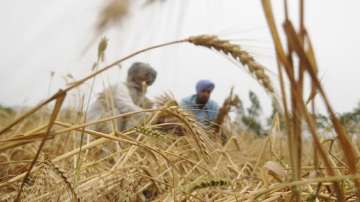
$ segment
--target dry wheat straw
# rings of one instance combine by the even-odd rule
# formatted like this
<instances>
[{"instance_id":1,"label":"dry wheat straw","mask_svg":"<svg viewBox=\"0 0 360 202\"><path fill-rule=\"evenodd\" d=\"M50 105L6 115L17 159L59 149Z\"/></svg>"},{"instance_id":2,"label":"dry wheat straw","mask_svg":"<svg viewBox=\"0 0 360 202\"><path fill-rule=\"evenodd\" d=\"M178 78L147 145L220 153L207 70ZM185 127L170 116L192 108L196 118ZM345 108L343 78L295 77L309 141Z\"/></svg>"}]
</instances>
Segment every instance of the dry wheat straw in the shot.
<instances>
[{"instance_id":1,"label":"dry wheat straw","mask_svg":"<svg viewBox=\"0 0 360 202\"><path fill-rule=\"evenodd\" d=\"M79 197L78 197L76 192L73 186L70 182L70 180L66 176L64 171L53 163L53 162L48 159L45 159L44 164L45 164L51 169L55 172L54 173L58 175L66 185L71 192L73 196L76 201L79 201Z\"/></svg>"}]
</instances>

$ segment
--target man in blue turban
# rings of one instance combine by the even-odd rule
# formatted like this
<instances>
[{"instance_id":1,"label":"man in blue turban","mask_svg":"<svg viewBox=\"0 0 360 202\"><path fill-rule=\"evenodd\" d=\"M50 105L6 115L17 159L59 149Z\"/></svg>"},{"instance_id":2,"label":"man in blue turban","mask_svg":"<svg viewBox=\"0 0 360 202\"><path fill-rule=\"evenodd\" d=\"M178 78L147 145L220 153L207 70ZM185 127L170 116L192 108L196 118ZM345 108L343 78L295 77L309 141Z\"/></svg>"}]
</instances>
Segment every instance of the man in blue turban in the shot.
<instances>
[{"instance_id":1,"label":"man in blue turban","mask_svg":"<svg viewBox=\"0 0 360 202\"><path fill-rule=\"evenodd\" d=\"M183 98L181 102L181 106L185 109L192 112L196 117L198 121L208 126L211 122L215 121L218 111L218 104L214 101L210 99L210 96L215 87L215 85L212 81L208 80L201 80L197 82L196 87L196 94Z\"/></svg>"}]
</instances>

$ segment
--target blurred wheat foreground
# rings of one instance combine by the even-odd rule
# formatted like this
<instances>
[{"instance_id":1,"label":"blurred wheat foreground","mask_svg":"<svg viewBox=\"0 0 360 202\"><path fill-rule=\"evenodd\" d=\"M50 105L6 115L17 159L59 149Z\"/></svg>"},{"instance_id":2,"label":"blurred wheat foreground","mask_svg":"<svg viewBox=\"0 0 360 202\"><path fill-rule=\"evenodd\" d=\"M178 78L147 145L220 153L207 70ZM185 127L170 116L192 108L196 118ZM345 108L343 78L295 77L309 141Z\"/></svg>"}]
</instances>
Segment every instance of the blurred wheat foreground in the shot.
<instances>
[{"instance_id":1,"label":"blurred wheat foreground","mask_svg":"<svg viewBox=\"0 0 360 202\"><path fill-rule=\"evenodd\" d=\"M238 45L211 35L192 36L186 39L149 47L124 57L107 66L95 70L88 76L73 83L19 116L10 111L1 111L0 134L0 201L7 201L220 201L225 202L238 201L360 201L360 188L358 170L358 144L350 141L345 128L341 125L332 108L324 90L317 76L317 69L314 51L303 18L303 1L300 1L300 26L297 32L287 15L287 6L285 1L286 16L283 25L287 46L285 51L274 21L269 0L262 0L264 11L274 43L277 55L280 92L278 96L263 66ZM125 114L119 114L92 122L86 121L86 114L77 109L61 108L67 93L105 71L142 52L179 43L188 43L216 50L247 67L250 73L273 99L277 99L279 110L274 119L272 128L266 138L244 132L238 135L234 125L212 129L204 127L194 119L192 115L180 108L170 96L165 96L157 102L157 108ZM113 124L116 119L137 113L149 113L148 118L142 124L124 131L118 131L115 126L109 133L92 130L92 126L102 123ZM316 126L314 116L316 95L322 97L332 124L332 130L337 137L325 140ZM233 100L232 94L225 102L217 121L221 126ZM312 92L309 97L305 97L303 90L305 77L310 77ZM303 125L306 125L311 135L310 139L303 140ZM103 42L99 47L98 67L106 47ZM55 103L52 108L47 105L51 102ZM167 122L157 122L161 118Z\"/></svg>"}]
</instances>

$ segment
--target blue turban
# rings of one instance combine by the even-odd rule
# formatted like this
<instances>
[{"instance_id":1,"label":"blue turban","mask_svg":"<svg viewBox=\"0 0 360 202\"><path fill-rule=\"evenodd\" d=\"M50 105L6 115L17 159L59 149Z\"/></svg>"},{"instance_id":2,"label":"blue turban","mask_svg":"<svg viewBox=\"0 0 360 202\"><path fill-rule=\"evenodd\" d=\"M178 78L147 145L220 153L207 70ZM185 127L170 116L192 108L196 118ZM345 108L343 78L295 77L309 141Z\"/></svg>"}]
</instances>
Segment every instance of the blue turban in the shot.
<instances>
[{"instance_id":1,"label":"blue turban","mask_svg":"<svg viewBox=\"0 0 360 202\"><path fill-rule=\"evenodd\" d=\"M210 92L215 88L215 84L212 81L208 80L201 80L197 82L196 87L196 93L198 94L204 90L209 90Z\"/></svg>"}]
</instances>

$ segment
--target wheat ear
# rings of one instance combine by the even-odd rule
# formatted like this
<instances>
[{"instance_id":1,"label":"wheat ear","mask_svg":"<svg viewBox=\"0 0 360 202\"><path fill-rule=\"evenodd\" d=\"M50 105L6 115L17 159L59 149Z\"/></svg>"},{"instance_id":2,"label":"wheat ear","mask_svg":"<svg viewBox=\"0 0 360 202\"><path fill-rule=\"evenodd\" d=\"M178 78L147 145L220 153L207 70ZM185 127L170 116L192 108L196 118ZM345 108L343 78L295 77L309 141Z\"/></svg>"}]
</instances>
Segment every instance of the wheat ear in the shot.
<instances>
[{"instance_id":1,"label":"wheat ear","mask_svg":"<svg viewBox=\"0 0 360 202\"><path fill-rule=\"evenodd\" d=\"M180 107L176 106L172 106L167 108L164 110L176 117L182 122L183 122L190 133L193 137L201 153L205 154L208 158L210 156L209 151L211 150L210 147L213 146L209 143L211 142L207 137L207 135L205 131L199 124L193 116L193 115L181 109Z\"/></svg>"},{"instance_id":2,"label":"wheat ear","mask_svg":"<svg viewBox=\"0 0 360 202\"><path fill-rule=\"evenodd\" d=\"M223 40L214 35L200 35L196 36L188 37L187 41L195 45L202 46L219 51L231 56L236 60L241 62L242 64L247 66L250 73L254 75L257 80L270 94L274 94L274 89L269 77L265 72L264 66L257 62L248 52L244 50L238 45L234 44L227 40Z\"/></svg>"}]
</instances>

